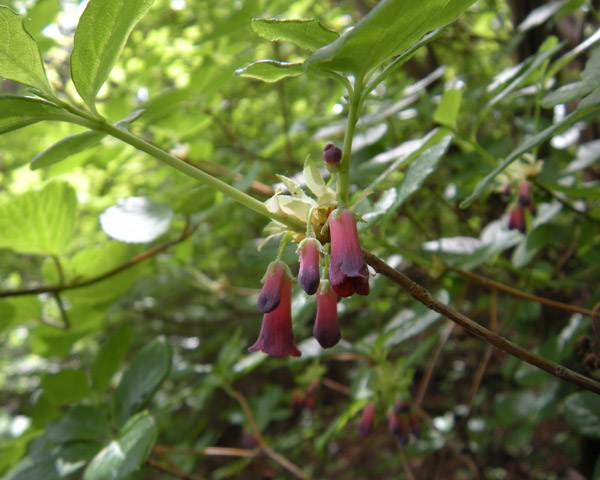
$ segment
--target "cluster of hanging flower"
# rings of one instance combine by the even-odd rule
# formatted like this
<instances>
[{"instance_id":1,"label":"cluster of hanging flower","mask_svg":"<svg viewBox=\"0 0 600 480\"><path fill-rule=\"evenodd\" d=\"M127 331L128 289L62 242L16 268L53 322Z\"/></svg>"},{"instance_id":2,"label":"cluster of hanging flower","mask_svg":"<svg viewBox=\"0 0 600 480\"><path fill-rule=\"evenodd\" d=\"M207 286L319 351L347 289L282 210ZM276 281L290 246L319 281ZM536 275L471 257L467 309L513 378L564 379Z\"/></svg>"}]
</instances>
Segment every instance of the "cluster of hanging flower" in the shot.
<instances>
[{"instance_id":1,"label":"cluster of hanging flower","mask_svg":"<svg viewBox=\"0 0 600 480\"><path fill-rule=\"evenodd\" d=\"M270 211L308 222L307 236L298 245L300 265L298 283L307 295L316 295L317 311L313 334L323 348L330 348L337 344L341 337L337 314L337 304L340 297L348 297L354 294L369 295L369 274L360 246L355 217L349 209L336 208L335 193L326 186L316 167L307 159L304 170L307 185L317 197L316 201L305 194L300 185L287 177L279 176L289 191L289 196L277 192L266 204ZM258 340L248 349L252 352L260 351L276 357L297 356L301 355L294 341L291 313L291 297L293 276L288 266L278 258L269 264L264 279L264 284L258 298L257 307L264 316ZM337 164L341 157L341 150L329 143L324 149L324 158L329 166ZM283 234L284 230L275 225L270 230L276 234ZM329 238L321 233L328 223ZM329 255L324 247L328 240L330 245Z\"/></svg>"},{"instance_id":2,"label":"cluster of hanging flower","mask_svg":"<svg viewBox=\"0 0 600 480\"><path fill-rule=\"evenodd\" d=\"M533 202L533 198L530 183L525 181L518 186L518 200L516 205L509 210L508 221L508 229L511 230L516 229L525 234L526 227L525 212L526 208L533 217L536 213L536 208ZM508 184L505 188L505 195L510 195L510 187Z\"/></svg>"},{"instance_id":3,"label":"cluster of hanging flower","mask_svg":"<svg viewBox=\"0 0 600 480\"><path fill-rule=\"evenodd\" d=\"M415 413L411 410L409 405L403 403L401 399L397 399L392 407L388 409L387 417L388 423L388 430L395 438L398 443L403 447L408 444L411 438L418 439L421 434L421 429L419 420ZM371 434L374 428L376 415L376 406L374 402L369 402L362 410L360 421L358 425L358 433L361 438L365 438Z\"/></svg>"}]
</instances>

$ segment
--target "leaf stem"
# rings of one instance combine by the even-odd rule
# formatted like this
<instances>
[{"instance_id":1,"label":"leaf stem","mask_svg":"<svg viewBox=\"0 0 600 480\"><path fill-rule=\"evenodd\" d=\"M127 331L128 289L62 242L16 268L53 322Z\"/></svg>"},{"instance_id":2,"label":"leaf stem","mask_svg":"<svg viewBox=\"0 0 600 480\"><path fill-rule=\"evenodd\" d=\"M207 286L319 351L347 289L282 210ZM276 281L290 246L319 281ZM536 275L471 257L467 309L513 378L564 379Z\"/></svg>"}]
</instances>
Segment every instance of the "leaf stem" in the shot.
<instances>
[{"instance_id":1,"label":"leaf stem","mask_svg":"<svg viewBox=\"0 0 600 480\"><path fill-rule=\"evenodd\" d=\"M358 77L355 81L354 90L353 94L350 98L350 103L347 123L346 127L342 152L342 158L339 166L337 182L337 196L341 207L345 208L348 202L349 179L350 167L350 162L353 138L357 121L358 121L360 108L362 102L363 82L363 77Z\"/></svg>"},{"instance_id":2,"label":"leaf stem","mask_svg":"<svg viewBox=\"0 0 600 480\"><path fill-rule=\"evenodd\" d=\"M264 203L211 175L182 160L122 128L118 128L104 120L98 120L88 115L83 115L77 110L68 121L84 126L93 130L104 132L143 152L148 154L179 171L222 193L250 209L260 214L285 225L294 231L303 232L306 225L296 220L282 217L269 211Z\"/></svg>"}]
</instances>

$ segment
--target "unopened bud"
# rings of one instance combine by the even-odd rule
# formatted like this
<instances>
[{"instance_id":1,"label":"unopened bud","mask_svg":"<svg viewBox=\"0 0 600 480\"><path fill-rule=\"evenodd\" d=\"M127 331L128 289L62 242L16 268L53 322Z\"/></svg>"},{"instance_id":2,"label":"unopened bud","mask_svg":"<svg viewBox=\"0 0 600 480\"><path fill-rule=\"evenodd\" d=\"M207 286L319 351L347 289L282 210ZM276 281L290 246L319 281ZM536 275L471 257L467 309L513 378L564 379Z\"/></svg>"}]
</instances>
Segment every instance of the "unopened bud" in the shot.
<instances>
[{"instance_id":1,"label":"unopened bud","mask_svg":"<svg viewBox=\"0 0 600 480\"><path fill-rule=\"evenodd\" d=\"M376 409L374 402L369 402L364 408L362 412L360 422L358 426L358 433L361 438L365 438L372 433L374 424Z\"/></svg>"},{"instance_id":2,"label":"unopened bud","mask_svg":"<svg viewBox=\"0 0 600 480\"><path fill-rule=\"evenodd\" d=\"M518 196L519 204L524 207L528 207L532 201L532 196L531 187L528 181L524 181L519 185L518 192Z\"/></svg>"},{"instance_id":3,"label":"unopened bud","mask_svg":"<svg viewBox=\"0 0 600 480\"><path fill-rule=\"evenodd\" d=\"M340 163L342 156L342 152L339 148L332 144L327 144L324 148L323 154L323 158L328 167L331 168L336 167Z\"/></svg>"}]
</instances>

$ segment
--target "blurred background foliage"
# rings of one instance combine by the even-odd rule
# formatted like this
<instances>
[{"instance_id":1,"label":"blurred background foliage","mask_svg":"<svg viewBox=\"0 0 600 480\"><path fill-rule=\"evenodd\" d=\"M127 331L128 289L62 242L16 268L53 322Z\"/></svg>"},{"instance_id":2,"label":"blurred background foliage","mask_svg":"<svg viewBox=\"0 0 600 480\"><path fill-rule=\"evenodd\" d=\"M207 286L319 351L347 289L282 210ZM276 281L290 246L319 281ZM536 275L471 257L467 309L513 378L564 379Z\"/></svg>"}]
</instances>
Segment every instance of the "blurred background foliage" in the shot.
<instances>
[{"instance_id":1,"label":"blurred background foliage","mask_svg":"<svg viewBox=\"0 0 600 480\"><path fill-rule=\"evenodd\" d=\"M407 461L416 478L555 479L600 478L600 400L490 347L416 303L385 278L373 277L370 296L346 299L339 306L343 341L332 350L322 351L311 336L316 303L294 290L294 332L303 357L283 360L246 352L259 333L261 317L254 306L264 269L276 254L277 242L270 241L258 252L266 220L130 147L109 138L46 169L30 171L32 157L66 136L84 131L71 123L43 122L0 136L0 218L26 218L15 237L0 231L0 284L3 292L94 278L167 241L174 243L116 275L81 289L0 298L0 473L7 479L81 478L84 466L111 440L125 453L115 478L293 478L293 474L267 456L204 456L206 447L253 449L258 439L243 406L247 401L264 441L312 478L404 478ZM599 87L600 50L596 50L600 3L583 0L539 1L478 0L454 23L373 91L364 106L353 148L353 195L370 186L374 192L356 208L371 222L360 234L364 246L430 289L439 298L516 343L582 373L597 376L599 345L589 317L508 295L440 265L450 265L533 294L591 310L599 299L600 145L596 110L551 132L503 171L466 210L457 207L498 162L578 108L579 99ZM347 106L340 86L332 80L304 75L270 84L233 75L236 69L262 57L301 62L307 54L291 44L266 42L252 32L251 17L318 18L325 26L342 32L373 8L375 1L157 0L136 28L99 98L99 110L114 122L143 107L144 113L128 127L134 133L265 201L271 195L276 173L294 177L308 154L318 159L327 141L341 146ZM38 41L53 85L76 97L67 71L73 32L84 5L65 0L3 2L28 17L26 27ZM119 223L123 242L108 237L102 214L129 197L147 197L161 221L142 243L126 243L140 233L135 224ZM423 432L401 451L386 426L387 410L399 395L418 419ZM506 229L508 211L516 202L517 185L530 179L537 213L527 216L526 234ZM409 165L430 160L422 185L401 206L396 200ZM361 409L370 399L377 403L376 429L367 440L355 432ZM438 128L453 139L446 150L426 156L423 147ZM97 462L88 465L85 478L112 478ZM0 82L0 93L26 94L25 87L6 80ZM283 258L297 271L296 255L291 245Z\"/></svg>"}]
</instances>

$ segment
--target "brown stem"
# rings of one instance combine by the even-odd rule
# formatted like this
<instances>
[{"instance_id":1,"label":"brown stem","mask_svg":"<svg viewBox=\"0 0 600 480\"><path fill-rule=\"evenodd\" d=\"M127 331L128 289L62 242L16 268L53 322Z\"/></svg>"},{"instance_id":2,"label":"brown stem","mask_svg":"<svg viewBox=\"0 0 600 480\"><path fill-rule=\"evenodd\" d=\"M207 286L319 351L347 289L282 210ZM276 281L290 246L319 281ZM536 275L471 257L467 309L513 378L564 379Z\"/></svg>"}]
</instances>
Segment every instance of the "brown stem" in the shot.
<instances>
[{"instance_id":1,"label":"brown stem","mask_svg":"<svg viewBox=\"0 0 600 480\"><path fill-rule=\"evenodd\" d=\"M157 444L152 448L158 452L172 452L176 454L198 456L220 456L243 457L255 457L260 453L258 449L246 449L222 447L206 447L202 449L196 449Z\"/></svg>"},{"instance_id":2,"label":"brown stem","mask_svg":"<svg viewBox=\"0 0 600 480\"><path fill-rule=\"evenodd\" d=\"M260 431L250 408L245 398L242 393L236 390L227 390L237 401L244 412L257 439L259 443L260 449L263 453L269 457L281 466L299 478L304 480L308 480L309 477L306 476L302 470L290 461L272 449L265 441Z\"/></svg>"},{"instance_id":3,"label":"brown stem","mask_svg":"<svg viewBox=\"0 0 600 480\"><path fill-rule=\"evenodd\" d=\"M148 464L157 469L184 480L201 480L200 477L192 476L194 475L189 475L178 468L174 468L170 466L164 465L153 458L149 457L146 461Z\"/></svg>"},{"instance_id":4,"label":"brown stem","mask_svg":"<svg viewBox=\"0 0 600 480\"><path fill-rule=\"evenodd\" d=\"M456 323L471 333L483 339L503 351L510 354L555 376L590 391L600 394L600 383L573 371L563 366L536 355L500 336L473 321L464 315L441 302L431 295L426 289L387 264L377 256L367 251L363 250L366 261L377 272L385 276L408 292L412 297L423 304L428 308L437 312Z\"/></svg>"},{"instance_id":5,"label":"brown stem","mask_svg":"<svg viewBox=\"0 0 600 480\"><path fill-rule=\"evenodd\" d=\"M421 381L416 395L414 401L414 405L420 406L422 402L438 359L444 346L450 337L455 326L453 322L448 322L436 349L432 356L427 369Z\"/></svg>"},{"instance_id":6,"label":"brown stem","mask_svg":"<svg viewBox=\"0 0 600 480\"><path fill-rule=\"evenodd\" d=\"M413 473L405 453L403 446L398 442L398 448L403 467L404 471L406 475L409 480L415 480L415 477Z\"/></svg>"},{"instance_id":7,"label":"brown stem","mask_svg":"<svg viewBox=\"0 0 600 480\"><path fill-rule=\"evenodd\" d=\"M29 295L35 295L43 293L50 293L55 294L65 291L85 287L94 284L118 274L125 270L134 266L141 262L150 258L178 243L182 242L186 239L194 232L197 227L190 228L187 224L180 236L172 240L163 243L147 250L109 271L86 280L68 284L48 285L33 288L8 291L0 291L0 298L5 297Z\"/></svg>"}]
</instances>

